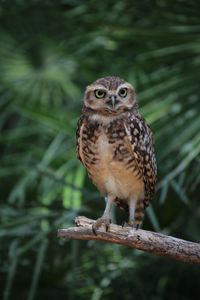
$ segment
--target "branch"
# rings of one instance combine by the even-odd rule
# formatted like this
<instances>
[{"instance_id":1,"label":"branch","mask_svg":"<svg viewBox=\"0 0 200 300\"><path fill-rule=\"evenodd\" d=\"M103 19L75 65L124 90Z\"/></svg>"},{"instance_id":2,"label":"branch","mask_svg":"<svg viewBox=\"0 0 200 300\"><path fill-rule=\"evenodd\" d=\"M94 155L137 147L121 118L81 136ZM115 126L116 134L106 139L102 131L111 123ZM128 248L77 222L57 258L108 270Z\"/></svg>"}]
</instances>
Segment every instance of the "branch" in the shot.
<instances>
[{"instance_id":1,"label":"branch","mask_svg":"<svg viewBox=\"0 0 200 300\"><path fill-rule=\"evenodd\" d=\"M76 227L72 227L67 229L58 229L58 236L66 239L85 240L95 240L102 241L119 244L152 253L158 255L164 256L180 261L190 263L200 264L200 244L176 238L162 234L154 232L144 230L140 229L136 230L129 227L123 227L113 224L111 224L108 232L105 232L105 228L102 227L98 229L97 235L94 235L92 228L92 223L95 221L82 216L80 216L75 219Z\"/></svg>"}]
</instances>

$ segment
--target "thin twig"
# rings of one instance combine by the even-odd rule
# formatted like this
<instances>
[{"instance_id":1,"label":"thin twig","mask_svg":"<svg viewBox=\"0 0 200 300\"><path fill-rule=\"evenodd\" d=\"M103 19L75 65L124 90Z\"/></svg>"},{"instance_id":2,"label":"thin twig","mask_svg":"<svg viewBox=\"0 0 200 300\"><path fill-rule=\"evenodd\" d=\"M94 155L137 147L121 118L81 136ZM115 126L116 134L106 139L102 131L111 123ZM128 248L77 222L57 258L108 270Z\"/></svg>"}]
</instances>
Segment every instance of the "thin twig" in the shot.
<instances>
[{"instance_id":1,"label":"thin twig","mask_svg":"<svg viewBox=\"0 0 200 300\"><path fill-rule=\"evenodd\" d=\"M94 234L92 230L92 225L95 221L82 216L80 216L75 219L76 227L72 227L67 229L58 229L58 236L66 239L79 240L95 240L119 244L151 253L158 255L165 256L177 260L184 262L191 263L200 264L200 244L184 240L158 233L144 230L140 229L136 230L129 227L123 227L113 224L111 224L108 232L102 227L97 231L97 235Z\"/></svg>"}]
</instances>

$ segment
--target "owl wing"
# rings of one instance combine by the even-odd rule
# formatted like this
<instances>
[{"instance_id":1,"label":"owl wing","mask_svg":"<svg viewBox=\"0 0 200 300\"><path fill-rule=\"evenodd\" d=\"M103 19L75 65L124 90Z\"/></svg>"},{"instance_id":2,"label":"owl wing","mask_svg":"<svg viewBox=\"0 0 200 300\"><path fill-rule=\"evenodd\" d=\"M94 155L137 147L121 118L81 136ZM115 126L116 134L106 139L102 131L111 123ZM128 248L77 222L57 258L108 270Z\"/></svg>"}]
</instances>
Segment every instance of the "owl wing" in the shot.
<instances>
[{"instance_id":1,"label":"owl wing","mask_svg":"<svg viewBox=\"0 0 200 300\"><path fill-rule=\"evenodd\" d=\"M81 162L82 163L83 163L82 154L82 152L81 137L84 126L84 118L85 117L81 116L78 121L77 125L76 134L76 153L77 157Z\"/></svg>"},{"instance_id":2,"label":"owl wing","mask_svg":"<svg viewBox=\"0 0 200 300\"><path fill-rule=\"evenodd\" d=\"M129 118L126 123L125 126L126 133L131 146L133 156L134 156L137 165L139 176L143 179L145 188L144 203L145 207L147 207L152 199L154 195L155 187L157 172L157 167L156 162L153 145L153 140L152 133L150 128L143 118L139 115L135 116L135 115Z\"/></svg>"}]
</instances>

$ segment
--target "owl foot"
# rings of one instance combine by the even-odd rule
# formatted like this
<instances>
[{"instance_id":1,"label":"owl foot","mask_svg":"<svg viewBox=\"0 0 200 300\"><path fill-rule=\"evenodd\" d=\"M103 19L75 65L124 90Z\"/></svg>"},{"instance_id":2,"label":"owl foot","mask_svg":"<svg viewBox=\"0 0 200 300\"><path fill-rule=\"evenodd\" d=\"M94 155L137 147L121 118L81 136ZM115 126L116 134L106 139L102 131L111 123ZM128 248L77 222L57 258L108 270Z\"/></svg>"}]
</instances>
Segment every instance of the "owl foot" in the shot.
<instances>
[{"instance_id":1,"label":"owl foot","mask_svg":"<svg viewBox=\"0 0 200 300\"><path fill-rule=\"evenodd\" d=\"M134 220L131 220L131 221L123 223L122 226L123 227L131 227L133 229L134 227L137 231L138 230L141 224L141 223L138 222Z\"/></svg>"},{"instance_id":2,"label":"owl foot","mask_svg":"<svg viewBox=\"0 0 200 300\"><path fill-rule=\"evenodd\" d=\"M103 224L105 227L106 232L109 231L110 226L111 222L111 220L110 219L100 218L96 220L92 225L92 230L95 235L97 235L97 231Z\"/></svg>"}]
</instances>

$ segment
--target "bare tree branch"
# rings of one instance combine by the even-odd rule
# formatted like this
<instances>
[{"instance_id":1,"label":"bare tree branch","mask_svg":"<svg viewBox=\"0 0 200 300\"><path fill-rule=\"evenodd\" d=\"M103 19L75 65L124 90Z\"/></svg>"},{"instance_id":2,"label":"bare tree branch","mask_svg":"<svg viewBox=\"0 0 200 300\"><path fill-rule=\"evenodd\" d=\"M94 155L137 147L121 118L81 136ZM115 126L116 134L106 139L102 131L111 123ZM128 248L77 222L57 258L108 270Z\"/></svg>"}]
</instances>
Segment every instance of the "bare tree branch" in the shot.
<instances>
[{"instance_id":1,"label":"bare tree branch","mask_svg":"<svg viewBox=\"0 0 200 300\"><path fill-rule=\"evenodd\" d=\"M158 255L165 256L177 260L184 262L191 263L200 264L200 244L184 240L158 233L144 230L140 229L136 230L129 227L123 227L113 224L111 224L108 232L105 232L105 228L101 227L98 231L96 236L92 230L92 223L95 221L82 216L76 218L75 222L77 226L66 229L58 229L58 236L66 239L87 240L95 240L119 244L141 250L152 253Z\"/></svg>"}]
</instances>

